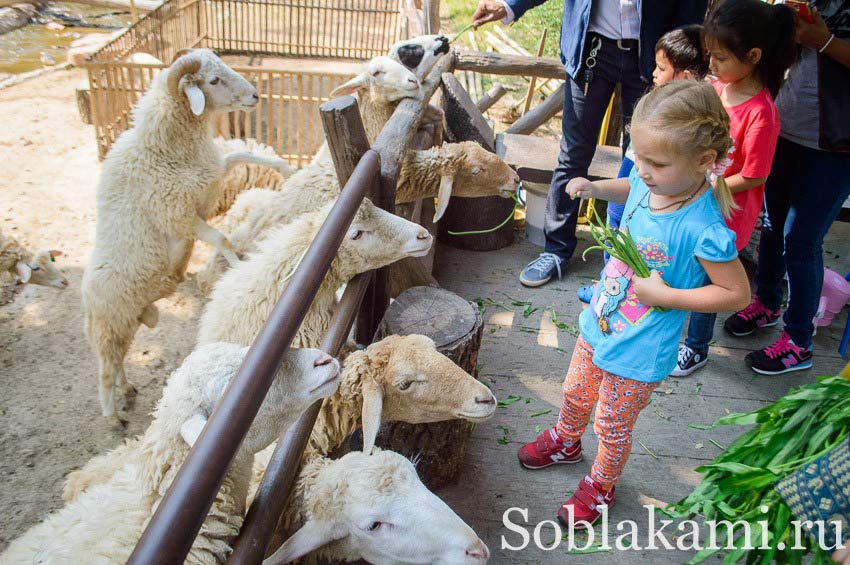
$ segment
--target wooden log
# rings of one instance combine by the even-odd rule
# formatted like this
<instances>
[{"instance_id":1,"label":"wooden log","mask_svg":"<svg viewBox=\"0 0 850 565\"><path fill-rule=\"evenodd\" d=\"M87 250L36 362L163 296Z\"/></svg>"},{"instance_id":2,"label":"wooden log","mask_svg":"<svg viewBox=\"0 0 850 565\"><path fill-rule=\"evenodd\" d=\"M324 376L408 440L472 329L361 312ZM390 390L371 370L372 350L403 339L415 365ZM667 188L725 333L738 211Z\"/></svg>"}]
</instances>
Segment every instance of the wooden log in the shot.
<instances>
[{"instance_id":1,"label":"wooden log","mask_svg":"<svg viewBox=\"0 0 850 565\"><path fill-rule=\"evenodd\" d=\"M509 127L506 131L507 133L526 134L530 134L547 121L562 111L563 107L565 92L565 82L549 97Z\"/></svg>"},{"instance_id":2,"label":"wooden log","mask_svg":"<svg viewBox=\"0 0 850 565\"><path fill-rule=\"evenodd\" d=\"M340 186L344 186L361 157L369 148L369 142L364 129L356 100L350 96L344 96L322 104L320 114ZM368 343L384 311L386 299L382 295L385 284L378 289L374 279L367 289L359 312L355 328L355 337L359 343ZM370 196L374 199L380 189L377 182L370 190Z\"/></svg>"},{"instance_id":3,"label":"wooden log","mask_svg":"<svg viewBox=\"0 0 850 565\"><path fill-rule=\"evenodd\" d=\"M440 30L440 15L439 17L440 0L422 0L422 12L424 20L424 29L427 34L438 34Z\"/></svg>"},{"instance_id":4,"label":"wooden log","mask_svg":"<svg viewBox=\"0 0 850 565\"><path fill-rule=\"evenodd\" d=\"M513 243L513 221L508 221L498 229L487 233L464 235L454 235L448 232L484 231L496 227L512 214L514 202L510 199L495 196L482 198L467 198L453 197L439 225L439 236L441 241L458 248L482 251L499 249ZM495 152L495 138L492 130L466 92L452 75L446 73L443 77L442 91L449 138L453 141L476 141L488 150Z\"/></svg>"},{"instance_id":5,"label":"wooden log","mask_svg":"<svg viewBox=\"0 0 850 565\"><path fill-rule=\"evenodd\" d=\"M86 82L85 86L77 87L75 91L78 110L83 124L92 125L91 93Z\"/></svg>"},{"instance_id":6,"label":"wooden log","mask_svg":"<svg viewBox=\"0 0 850 565\"><path fill-rule=\"evenodd\" d=\"M565 69L559 60L550 58L542 58L486 52L475 52L454 50L455 61L454 68L458 70L472 70L477 72L501 75L530 76L563 80L565 76Z\"/></svg>"},{"instance_id":7,"label":"wooden log","mask_svg":"<svg viewBox=\"0 0 850 565\"><path fill-rule=\"evenodd\" d=\"M491 107L503 97L506 93L505 88L500 83L496 83L475 103L480 112L484 112Z\"/></svg>"},{"instance_id":8,"label":"wooden log","mask_svg":"<svg viewBox=\"0 0 850 565\"><path fill-rule=\"evenodd\" d=\"M418 130L424 110L440 83L442 74L452 66L453 58L449 56L441 56L423 83L423 99L405 99L400 102L390 119L379 134L372 147L381 157L380 195L372 200L382 208L393 211L396 187L401 164L405 150L409 146L414 135ZM376 274L375 281L376 293L380 296L389 297L387 269L382 269ZM424 273L424 268L417 268L417 278L424 284L430 284L434 282L429 273ZM380 306L376 306L374 322L381 318L376 313L384 314ZM369 343L360 340L361 336L358 332L358 343ZM385 301L382 305L387 306Z\"/></svg>"},{"instance_id":9,"label":"wooden log","mask_svg":"<svg viewBox=\"0 0 850 565\"><path fill-rule=\"evenodd\" d=\"M434 340L438 350L467 372L477 377L477 358L483 331L483 321L477 307L447 290L427 287L414 287L402 293L387 311L375 335L375 341L390 335L408 335L413 333L427 335ZM464 462L466 444L473 428L471 423L461 419L428 424L411 424L396 422L387 422L382 425L375 445L392 450L411 458L418 457L417 471L424 484L434 490L452 481L457 475Z\"/></svg>"}]
</instances>

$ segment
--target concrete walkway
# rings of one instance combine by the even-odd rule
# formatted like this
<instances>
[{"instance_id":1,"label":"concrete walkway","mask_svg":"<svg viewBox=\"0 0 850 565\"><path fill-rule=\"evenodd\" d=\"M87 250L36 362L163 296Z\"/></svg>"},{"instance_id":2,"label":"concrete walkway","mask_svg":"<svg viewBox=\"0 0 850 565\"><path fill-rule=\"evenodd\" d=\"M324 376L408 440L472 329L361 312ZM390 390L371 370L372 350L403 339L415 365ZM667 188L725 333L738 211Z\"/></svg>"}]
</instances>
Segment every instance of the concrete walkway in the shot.
<instances>
[{"instance_id":1,"label":"concrete walkway","mask_svg":"<svg viewBox=\"0 0 850 565\"><path fill-rule=\"evenodd\" d=\"M513 395L522 399L498 410L494 419L477 426L467 447L467 468L456 483L438 492L476 531L492 550L491 563L683 563L692 557L694 551L665 550L659 538L654 542L659 549L612 550L581 555L569 554L567 540L549 552L535 547L533 537L524 551L502 549L502 536L509 545L522 545L522 536L503 525L503 513L511 507L528 508L528 524L518 512L511 513L511 521L532 533L536 523L554 519L557 509L589 469L598 445L590 425L583 439L586 460L575 466L559 466L539 471L524 471L517 462L515 450L555 422L561 400L561 384L576 340L578 315L583 305L576 298L575 289L598 277L602 258L595 252L583 263L579 255L590 243L589 233L580 227L578 250L563 280L535 290L522 287L516 279L521 268L540 251L519 234L515 244L498 252L478 253L440 247L434 272L443 286L470 300L478 298L504 304L487 306L483 342L479 358L480 378L490 386L501 401ZM634 449L617 488L617 501L610 513L610 541L613 546L618 521L635 520L640 536L635 547L646 548L649 516L642 505L675 502L688 494L701 478L694 470L721 452L711 441L726 446L744 431L740 428L722 428L706 431L689 428L688 424L708 424L729 413L752 411L783 396L789 388L812 382L817 375L837 373L844 365L836 350L846 319L846 311L815 337L815 368L779 377L756 377L742 361L748 351L770 344L778 335L780 328L771 328L744 339L733 338L722 330L723 315L719 318L708 366L687 378L669 378L661 383L636 425ZM825 246L826 266L845 274L850 268L850 256L840 256L850 238L850 225L836 223ZM541 528L541 542L550 547L556 539L552 523ZM535 310L525 317L524 306L511 306L513 301L530 301ZM559 330L551 321L552 310L568 328ZM677 544L669 526L665 531L672 546Z\"/></svg>"}]
</instances>

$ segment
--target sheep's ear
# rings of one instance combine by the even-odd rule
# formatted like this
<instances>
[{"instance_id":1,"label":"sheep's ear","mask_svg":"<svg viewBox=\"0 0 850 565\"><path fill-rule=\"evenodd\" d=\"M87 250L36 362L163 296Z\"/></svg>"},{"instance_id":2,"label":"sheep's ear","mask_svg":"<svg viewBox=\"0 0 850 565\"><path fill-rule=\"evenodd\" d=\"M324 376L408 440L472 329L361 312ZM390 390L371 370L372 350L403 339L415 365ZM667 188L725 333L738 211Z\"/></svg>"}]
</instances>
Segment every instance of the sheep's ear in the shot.
<instances>
[{"instance_id":1,"label":"sheep's ear","mask_svg":"<svg viewBox=\"0 0 850 565\"><path fill-rule=\"evenodd\" d=\"M287 563L300 558L317 549L331 542L345 537L345 533L338 525L327 522L322 522L310 520L296 532L271 556L263 561L263 565L275 565Z\"/></svg>"},{"instance_id":2,"label":"sheep's ear","mask_svg":"<svg viewBox=\"0 0 850 565\"><path fill-rule=\"evenodd\" d=\"M32 270L30 266L26 262L22 261L18 261L16 264L16 269L21 282L25 284L29 282L32 274Z\"/></svg>"},{"instance_id":3,"label":"sheep's ear","mask_svg":"<svg viewBox=\"0 0 850 565\"><path fill-rule=\"evenodd\" d=\"M363 444L363 453L369 455L371 454L374 447L376 438L381 424L382 416L382 411L383 393L379 385L372 380L368 380L363 384L362 393L363 397L362 412Z\"/></svg>"},{"instance_id":4,"label":"sheep's ear","mask_svg":"<svg viewBox=\"0 0 850 565\"><path fill-rule=\"evenodd\" d=\"M205 106L205 96L199 87L194 84L188 84L185 88L184 92L189 101L191 109L194 115L199 116L203 113Z\"/></svg>"},{"instance_id":5,"label":"sheep's ear","mask_svg":"<svg viewBox=\"0 0 850 565\"><path fill-rule=\"evenodd\" d=\"M49 250L49 256L53 258L58 257L63 255L63 252L59 250Z\"/></svg>"},{"instance_id":6,"label":"sheep's ear","mask_svg":"<svg viewBox=\"0 0 850 565\"><path fill-rule=\"evenodd\" d=\"M335 98L347 95L352 95L368 86L368 82L367 73L363 73L359 74L347 82L334 89L330 94L330 98Z\"/></svg>"},{"instance_id":7,"label":"sheep's ear","mask_svg":"<svg viewBox=\"0 0 850 565\"><path fill-rule=\"evenodd\" d=\"M180 430L181 437L182 437L189 447L192 447L197 439L200 435L208 419L200 414L196 414L182 424Z\"/></svg>"},{"instance_id":8,"label":"sheep's ear","mask_svg":"<svg viewBox=\"0 0 850 565\"><path fill-rule=\"evenodd\" d=\"M452 175L442 175L440 181L440 185L437 198L436 211L433 220L435 223L439 221L445 212L450 200L452 191L454 176Z\"/></svg>"}]
</instances>

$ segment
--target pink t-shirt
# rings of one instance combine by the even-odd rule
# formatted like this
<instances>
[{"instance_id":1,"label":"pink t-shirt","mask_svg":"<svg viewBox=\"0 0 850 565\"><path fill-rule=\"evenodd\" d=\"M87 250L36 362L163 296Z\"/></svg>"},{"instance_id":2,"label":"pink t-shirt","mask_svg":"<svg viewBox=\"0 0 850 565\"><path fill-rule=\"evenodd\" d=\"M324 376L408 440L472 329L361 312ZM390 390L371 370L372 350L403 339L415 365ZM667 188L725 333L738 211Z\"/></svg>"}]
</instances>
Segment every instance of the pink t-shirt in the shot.
<instances>
[{"instance_id":1,"label":"pink t-shirt","mask_svg":"<svg viewBox=\"0 0 850 565\"><path fill-rule=\"evenodd\" d=\"M725 108L730 118L730 129L735 149L730 156L732 162L723 176L727 178L738 173L748 178L763 178L769 175L780 130L779 115L770 92L766 88L748 100L735 106ZM736 233L736 246L739 251L747 245L762 207L764 192L763 184L732 195L739 209L733 211L727 222L728 227ZM718 94L722 92L726 84L716 80L711 82Z\"/></svg>"}]
</instances>

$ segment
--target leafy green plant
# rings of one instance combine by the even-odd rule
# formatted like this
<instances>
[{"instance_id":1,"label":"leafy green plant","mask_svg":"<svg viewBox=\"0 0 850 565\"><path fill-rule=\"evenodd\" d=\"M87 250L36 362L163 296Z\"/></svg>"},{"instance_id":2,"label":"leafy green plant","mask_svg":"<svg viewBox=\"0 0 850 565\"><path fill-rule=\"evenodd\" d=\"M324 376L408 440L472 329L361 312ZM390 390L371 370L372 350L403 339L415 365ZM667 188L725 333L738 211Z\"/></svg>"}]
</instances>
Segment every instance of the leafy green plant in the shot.
<instances>
[{"instance_id":1,"label":"leafy green plant","mask_svg":"<svg viewBox=\"0 0 850 565\"><path fill-rule=\"evenodd\" d=\"M806 553L813 552L815 563L830 563L829 555L808 537L803 539L804 549L795 549L794 543L791 511L773 487L776 482L825 454L850 435L850 380L839 377L820 377L816 383L802 386L774 403L747 414L732 413L720 419L710 426L688 425L692 428L707 429L724 425L755 425L752 429L740 436L710 463L695 469L706 476L690 495L666 509L674 517L704 516L706 520L746 521L751 525L751 539L761 540L762 522L767 521L766 544L748 551L744 546L746 536L741 535L732 540L735 546L724 558L724 565L734 564L745 557L748 564L777 562L799 564ZM689 563L701 563L720 549L706 549L699 552ZM725 547L729 539L718 539L716 547ZM727 529L725 538L731 534Z\"/></svg>"}]
</instances>

